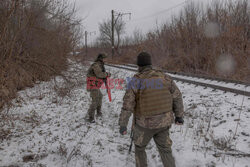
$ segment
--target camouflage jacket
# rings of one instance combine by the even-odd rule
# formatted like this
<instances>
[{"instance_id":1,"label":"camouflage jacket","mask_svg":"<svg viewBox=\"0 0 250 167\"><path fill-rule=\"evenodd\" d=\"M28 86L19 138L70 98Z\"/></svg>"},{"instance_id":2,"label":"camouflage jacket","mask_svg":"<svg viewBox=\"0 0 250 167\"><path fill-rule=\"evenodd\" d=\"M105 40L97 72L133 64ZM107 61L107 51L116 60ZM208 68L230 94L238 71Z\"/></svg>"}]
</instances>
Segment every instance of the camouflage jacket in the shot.
<instances>
[{"instance_id":1,"label":"camouflage jacket","mask_svg":"<svg viewBox=\"0 0 250 167\"><path fill-rule=\"evenodd\" d=\"M182 95L180 91L170 76L166 75L165 75L167 83L168 81L170 85L170 91L172 95L173 101L173 108L172 112L167 112L163 114L151 116L149 117L142 117L144 116L134 118L134 123L142 127L152 129L156 129L166 127L171 125L174 121L174 116L177 117L183 117L184 112L183 111L183 104ZM127 89L123 99L123 105L120 116L119 121L119 125L122 126L127 126L130 116L135 112L136 102L136 97L138 89ZM142 73L147 70L151 70L151 68L146 68L140 72L142 72ZM136 75L133 77L136 77L137 73Z\"/></svg>"},{"instance_id":2,"label":"camouflage jacket","mask_svg":"<svg viewBox=\"0 0 250 167\"><path fill-rule=\"evenodd\" d=\"M98 87L102 86L101 85L98 80L102 80L106 78L108 74L107 74L104 66L104 62L100 60L95 61L93 64L92 64L88 70L87 75L87 82L92 82L90 81L95 80L95 82L94 82L96 86L99 85ZM87 88L88 90L88 85ZM89 86L89 83L88 84Z\"/></svg>"}]
</instances>

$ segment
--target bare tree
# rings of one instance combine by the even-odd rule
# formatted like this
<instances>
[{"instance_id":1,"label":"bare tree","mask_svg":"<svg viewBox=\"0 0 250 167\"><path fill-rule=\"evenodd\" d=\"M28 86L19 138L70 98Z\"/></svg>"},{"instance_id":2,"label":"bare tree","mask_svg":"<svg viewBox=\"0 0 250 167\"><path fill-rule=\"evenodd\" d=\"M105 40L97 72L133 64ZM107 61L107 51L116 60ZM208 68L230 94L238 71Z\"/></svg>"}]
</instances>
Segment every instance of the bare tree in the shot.
<instances>
[{"instance_id":1,"label":"bare tree","mask_svg":"<svg viewBox=\"0 0 250 167\"><path fill-rule=\"evenodd\" d=\"M100 35L98 39L103 47L110 47L112 42L112 24L110 19L109 19L99 24L99 27ZM125 33L125 22L119 18L119 19L116 20L114 27L115 34L114 38L115 48L118 49L121 43L121 35Z\"/></svg>"},{"instance_id":2,"label":"bare tree","mask_svg":"<svg viewBox=\"0 0 250 167\"><path fill-rule=\"evenodd\" d=\"M138 45L142 44L145 40L146 39L145 36L140 29L136 28L133 32L132 36L128 36L130 35L124 37L122 41L122 46L127 46Z\"/></svg>"},{"instance_id":3,"label":"bare tree","mask_svg":"<svg viewBox=\"0 0 250 167\"><path fill-rule=\"evenodd\" d=\"M133 38L133 44L138 45L136 44L141 44L144 40L145 39L141 30L139 29L135 29L133 32L133 36L134 40Z\"/></svg>"},{"instance_id":4,"label":"bare tree","mask_svg":"<svg viewBox=\"0 0 250 167\"><path fill-rule=\"evenodd\" d=\"M102 47L107 47L111 46L112 40L112 33L111 20L106 20L99 24L99 27L100 35L98 39L100 45L104 46Z\"/></svg>"}]
</instances>

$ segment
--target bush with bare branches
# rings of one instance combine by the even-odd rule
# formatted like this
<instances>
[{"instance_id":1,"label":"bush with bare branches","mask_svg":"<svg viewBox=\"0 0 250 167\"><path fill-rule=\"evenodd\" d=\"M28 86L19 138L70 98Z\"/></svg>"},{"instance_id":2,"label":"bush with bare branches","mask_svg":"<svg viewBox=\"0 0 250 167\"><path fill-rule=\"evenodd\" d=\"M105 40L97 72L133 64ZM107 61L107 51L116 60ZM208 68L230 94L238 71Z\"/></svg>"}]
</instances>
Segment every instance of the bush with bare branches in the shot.
<instances>
[{"instance_id":1,"label":"bush with bare branches","mask_svg":"<svg viewBox=\"0 0 250 167\"><path fill-rule=\"evenodd\" d=\"M68 53L74 49L79 41L80 33L80 21L76 19L74 6L73 6L65 0L6 0L0 2L0 108L9 103L12 98L16 96L16 92L28 86L32 86L37 80L48 80L52 76L57 75L67 68L67 59Z\"/></svg>"}]
</instances>

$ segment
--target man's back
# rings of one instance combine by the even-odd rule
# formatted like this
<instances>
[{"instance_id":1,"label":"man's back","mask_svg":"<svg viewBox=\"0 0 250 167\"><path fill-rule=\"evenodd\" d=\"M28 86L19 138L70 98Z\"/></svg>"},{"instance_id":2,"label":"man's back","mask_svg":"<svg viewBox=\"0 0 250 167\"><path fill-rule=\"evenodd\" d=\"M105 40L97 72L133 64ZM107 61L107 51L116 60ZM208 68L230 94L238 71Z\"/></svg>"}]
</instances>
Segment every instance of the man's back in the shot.
<instances>
[{"instance_id":1,"label":"man's back","mask_svg":"<svg viewBox=\"0 0 250 167\"><path fill-rule=\"evenodd\" d=\"M133 138L135 146L135 151L136 167L147 167L147 159L145 150L147 145L150 141L153 138L158 148L163 163L165 167L175 167L175 163L171 149L172 142L169 136L169 130L174 120L174 115L176 122L183 124L183 105L181 93L171 78L167 75L160 71L154 70L152 68L151 56L147 52L142 52L137 57L137 64L139 67L139 73L136 74L128 84L128 89L127 89L123 99L123 105L119 120L120 132L123 135L127 133L127 125L132 112L134 117L133 125Z\"/></svg>"},{"instance_id":2,"label":"man's back","mask_svg":"<svg viewBox=\"0 0 250 167\"><path fill-rule=\"evenodd\" d=\"M165 79L165 75L160 71L150 69L147 70L142 72L136 75L136 76L140 81L140 87L139 87L136 95L137 101L135 112L136 116L141 116L148 117L156 115L163 114L167 112L172 112L172 100L171 91L170 86L171 88L171 84L169 81Z\"/></svg>"},{"instance_id":3,"label":"man's back","mask_svg":"<svg viewBox=\"0 0 250 167\"><path fill-rule=\"evenodd\" d=\"M147 128L151 129L155 129L169 126L173 123L174 119L173 112L173 94L180 94L177 96L181 96L181 94L171 78L171 77L158 70L154 70L151 66L148 66L143 68L140 72L133 76L140 81L140 85L137 89L133 89L135 96L136 103L134 112L136 123L141 126ZM182 100L179 100L179 105L182 105ZM174 112L182 112L181 110ZM182 99L181 97L178 99Z\"/></svg>"}]
</instances>

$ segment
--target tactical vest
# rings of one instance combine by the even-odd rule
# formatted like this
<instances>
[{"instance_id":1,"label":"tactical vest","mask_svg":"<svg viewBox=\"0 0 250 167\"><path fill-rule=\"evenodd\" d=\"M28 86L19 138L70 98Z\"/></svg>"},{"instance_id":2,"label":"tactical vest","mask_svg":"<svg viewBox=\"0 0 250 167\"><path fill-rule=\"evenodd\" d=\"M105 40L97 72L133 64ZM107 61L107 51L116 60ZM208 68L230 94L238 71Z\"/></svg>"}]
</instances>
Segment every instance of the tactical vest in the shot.
<instances>
[{"instance_id":1,"label":"tactical vest","mask_svg":"<svg viewBox=\"0 0 250 167\"><path fill-rule=\"evenodd\" d=\"M94 82L95 86L99 89L101 86L99 83L98 79L94 71L93 66L97 63L101 66L102 72L106 72L105 71L104 63L102 62L94 62L90 67L87 72L87 78L95 78L96 80L96 82ZM88 86L87 89L88 91ZM88 79L87 80L88 82Z\"/></svg>"},{"instance_id":2,"label":"tactical vest","mask_svg":"<svg viewBox=\"0 0 250 167\"><path fill-rule=\"evenodd\" d=\"M96 77L96 76L92 67L93 65L97 63L100 64L102 71L102 72L106 72L105 71L104 63L102 62L94 62L90 67L87 72L87 77Z\"/></svg>"},{"instance_id":3,"label":"tactical vest","mask_svg":"<svg viewBox=\"0 0 250 167\"><path fill-rule=\"evenodd\" d=\"M135 115L140 117L141 116L148 117L162 114L173 111L172 110L172 106L173 100L172 95L170 92L170 83L165 78L165 74L160 71L154 70L148 70L150 71L143 72L136 75L135 77L140 79L142 81L136 95L136 100ZM156 81L161 81L161 86L160 88L155 85L160 83L155 82L153 88L152 87L152 83L150 88L147 84L147 82L153 82Z\"/></svg>"}]
</instances>

